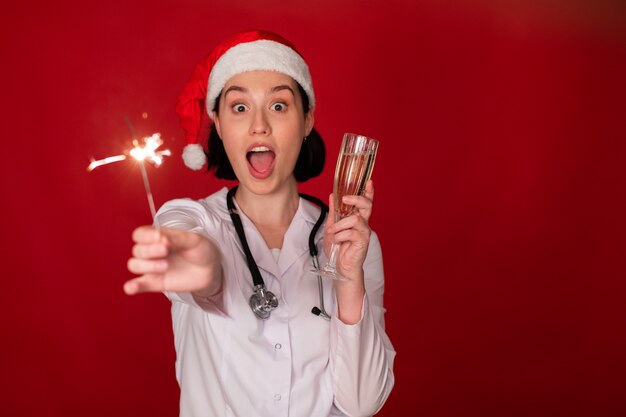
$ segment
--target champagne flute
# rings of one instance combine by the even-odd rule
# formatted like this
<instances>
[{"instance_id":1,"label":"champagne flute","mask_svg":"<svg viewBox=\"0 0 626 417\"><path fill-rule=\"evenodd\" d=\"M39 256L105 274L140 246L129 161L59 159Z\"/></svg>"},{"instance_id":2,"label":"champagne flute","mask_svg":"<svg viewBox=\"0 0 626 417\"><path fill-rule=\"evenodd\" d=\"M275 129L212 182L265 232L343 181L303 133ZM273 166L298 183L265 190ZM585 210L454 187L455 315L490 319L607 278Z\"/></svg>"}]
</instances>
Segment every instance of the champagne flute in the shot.
<instances>
[{"instance_id":1,"label":"champagne flute","mask_svg":"<svg viewBox=\"0 0 626 417\"><path fill-rule=\"evenodd\" d=\"M342 197L348 195L364 196L366 184L371 177L379 144L378 140L361 135L345 132L337 162L334 180L334 210L335 222L353 214L355 207L342 202ZM328 262L322 267L314 272L323 276L332 278L336 280L345 280L337 269L337 260L340 244L333 243L331 247Z\"/></svg>"}]
</instances>

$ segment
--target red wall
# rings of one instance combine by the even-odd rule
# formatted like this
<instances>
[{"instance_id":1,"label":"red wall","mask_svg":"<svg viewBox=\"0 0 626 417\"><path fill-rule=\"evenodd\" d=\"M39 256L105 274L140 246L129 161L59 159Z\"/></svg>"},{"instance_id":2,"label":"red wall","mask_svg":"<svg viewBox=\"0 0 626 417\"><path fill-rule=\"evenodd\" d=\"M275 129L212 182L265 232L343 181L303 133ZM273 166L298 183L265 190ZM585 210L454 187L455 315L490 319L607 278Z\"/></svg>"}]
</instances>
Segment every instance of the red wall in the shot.
<instances>
[{"instance_id":1,"label":"red wall","mask_svg":"<svg viewBox=\"0 0 626 417\"><path fill-rule=\"evenodd\" d=\"M2 143L0 150L1 277L0 414L8 416L171 416L177 413L178 390L174 376L174 355L168 300L158 295L127 298L122 291L132 229L151 220L138 168L127 162L86 173L88 160L119 153L130 145L125 116L141 135L159 131L176 156L149 172L157 205L177 196L203 197L223 186L211 176L188 172L179 160L183 136L174 112L175 99L195 64L219 41L241 29L264 28L280 32L293 41L310 63L318 100L315 124L326 140L330 155L326 173L301 189L325 197L332 189L332 168L343 131L356 131L379 138L382 142L375 172L376 202L373 224L383 243L387 277L387 328L397 350L396 387L381 416L613 416L626 414L626 312L624 307L626 260L626 5L620 1L467 2L332 0L297 2L262 0L246 2L154 1L4 2L1 9Z\"/></svg>"}]
</instances>

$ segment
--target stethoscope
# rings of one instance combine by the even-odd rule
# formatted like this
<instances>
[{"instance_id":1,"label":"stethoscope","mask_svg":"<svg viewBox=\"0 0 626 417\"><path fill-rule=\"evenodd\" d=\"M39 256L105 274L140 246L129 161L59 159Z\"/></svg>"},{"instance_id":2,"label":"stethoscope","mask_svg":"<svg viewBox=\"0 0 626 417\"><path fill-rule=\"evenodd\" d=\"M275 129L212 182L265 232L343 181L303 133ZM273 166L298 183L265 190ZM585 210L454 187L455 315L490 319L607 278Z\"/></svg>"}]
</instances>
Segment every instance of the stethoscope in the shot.
<instances>
[{"instance_id":1,"label":"stethoscope","mask_svg":"<svg viewBox=\"0 0 626 417\"><path fill-rule=\"evenodd\" d=\"M270 317L271 311L278 307L278 299L272 292L267 290L262 277L248 245L240 216L233 202L233 197L237 189L237 185L228 191L227 196L227 205L230 216L243 249L253 281L254 291L249 300L250 307L256 317L262 320L266 320ZM318 251L315 242L315 237L325 218L329 210L328 206L315 197L304 194L298 194L303 198L317 205L321 208L319 216L309 235L308 243L313 265L319 271ZM330 320L331 316L325 311L323 296L323 286L322 277L318 275L318 286L320 305L312 308L312 313L325 319Z\"/></svg>"}]
</instances>

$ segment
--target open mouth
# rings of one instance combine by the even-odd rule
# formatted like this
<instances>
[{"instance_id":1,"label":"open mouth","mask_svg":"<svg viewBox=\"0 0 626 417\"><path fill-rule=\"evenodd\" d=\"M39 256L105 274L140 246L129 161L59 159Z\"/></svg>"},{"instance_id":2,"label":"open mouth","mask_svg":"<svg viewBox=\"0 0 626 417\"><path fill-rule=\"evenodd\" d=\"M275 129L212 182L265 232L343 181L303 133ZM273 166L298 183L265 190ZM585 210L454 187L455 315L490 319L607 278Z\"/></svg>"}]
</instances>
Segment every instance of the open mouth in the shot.
<instances>
[{"instance_id":1,"label":"open mouth","mask_svg":"<svg viewBox=\"0 0 626 417\"><path fill-rule=\"evenodd\" d=\"M260 174L260 175L269 173L271 171L275 157L275 153L267 147L263 146L255 146L248 151L246 155L249 165L255 173Z\"/></svg>"}]
</instances>

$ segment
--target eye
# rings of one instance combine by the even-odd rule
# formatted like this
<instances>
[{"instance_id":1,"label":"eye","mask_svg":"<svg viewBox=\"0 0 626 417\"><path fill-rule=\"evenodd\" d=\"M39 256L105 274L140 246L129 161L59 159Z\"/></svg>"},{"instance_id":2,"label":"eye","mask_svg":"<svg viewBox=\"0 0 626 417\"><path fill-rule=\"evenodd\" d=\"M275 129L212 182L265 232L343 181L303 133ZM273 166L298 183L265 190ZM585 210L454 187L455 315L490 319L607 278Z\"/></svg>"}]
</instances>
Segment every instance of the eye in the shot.
<instances>
[{"instance_id":1,"label":"eye","mask_svg":"<svg viewBox=\"0 0 626 417\"><path fill-rule=\"evenodd\" d=\"M287 105L283 103L279 102L277 103L275 103L271 106L272 110L280 112L283 112L287 110Z\"/></svg>"},{"instance_id":2,"label":"eye","mask_svg":"<svg viewBox=\"0 0 626 417\"><path fill-rule=\"evenodd\" d=\"M241 113L246 111L248 108L246 105L242 104L236 104L232 106L232 108L233 112L237 113Z\"/></svg>"}]
</instances>

